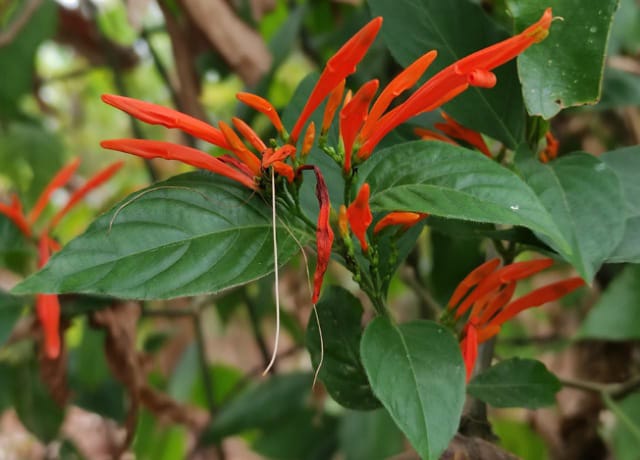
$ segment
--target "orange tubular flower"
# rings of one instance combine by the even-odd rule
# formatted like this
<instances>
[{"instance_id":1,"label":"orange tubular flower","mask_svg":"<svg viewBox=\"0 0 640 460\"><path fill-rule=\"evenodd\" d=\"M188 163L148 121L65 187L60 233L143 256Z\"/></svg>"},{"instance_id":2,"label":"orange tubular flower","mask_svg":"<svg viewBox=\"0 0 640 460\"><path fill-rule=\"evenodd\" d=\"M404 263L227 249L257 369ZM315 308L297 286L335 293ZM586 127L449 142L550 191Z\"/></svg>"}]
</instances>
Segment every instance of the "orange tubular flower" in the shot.
<instances>
[{"instance_id":1,"label":"orange tubular flower","mask_svg":"<svg viewBox=\"0 0 640 460\"><path fill-rule=\"evenodd\" d=\"M362 146L358 152L357 156L359 160L364 160L369 157L377 144L392 130L410 118L424 112L432 110L449 101L467 89L470 85L486 88L494 87L496 80L495 75L490 71L514 58L530 46L542 40L547 36L552 18L552 13L550 8L545 11L540 20L521 33L470 55L450 65L436 74L413 93L407 100L378 119L366 128L366 135L361 136Z\"/></svg>"},{"instance_id":2,"label":"orange tubular flower","mask_svg":"<svg viewBox=\"0 0 640 460\"><path fill-rule=\"evenodd\" d=\"M322 135L326 134L330 127L336 112L341 103L344 92L345 86L345 80L343 79L331 92L328 99L323 116L323 120L321 130Z\"/></svg>"},{"instance_id":3,"label":"orange tubular flower","mask_svg":"<svg viewBox=\"0 0 640 460\"><path fill-rule=\"evenodd\" d=\"M178 129L195 137L225 149L229 148L225 138L219 130L202 121L177 111L155 104L127 97L109 94L104 94L101 97L104 102L127 113L132 116L148 124L159 125L169 128L173 128Z\"/></svg>"},{"instance_id":4,"label":"orange tubular flower","mask_svg":"<svg viewBox=\"0 0 640 460\"><path fill-rule=\"evenodd\" d=\"M308 126L303 139L303 143L302 148L300 153L303 158L307 156L310 152L311 148L312 148L315 137L315 123L312 121Z\"/></svg>"},{"instance_id":5,"label":"orange tubular flower","mask_svg":"<svg viewBox=\"0 0 640 460\"><path fill-rule=\"evenodd\" d=\"M32 234L29 222L27 220L22 211L22 206L16 195L13 195L11 204L7 205L3 203L0 203L0 214L2 214L9 218L27 238L30 238Z\"/></svg>"},{"instance_id":6,"label":"orange tubular flower","mask_svg":"<svg viewBox=\"0 0 640 460\"><path fill-rule=\"evenodd\" d=\"M47 185L36 201L35 205L29 214L29 218L25 217L22 211L22 206L16 195L13 197L11 205L0 204L0 213L7 215L16 225L26 237L30 238L33 234L32 226L38 218L47 205L53 192L57 189L65 186L79 166L79 159L75 159L60 170ZM50 257L51 253L60 249L59 244L50 236L50 232L69 211L85 196L113 176L122 166L123 162L117 162L100 171L92 177L81 187L74 192L65 206L57 212L38 238L38 268L44 267ZM61 345L59 328L60 318L60 306L58 297L54 294L37 294L36 299L36 314L43 330L45 355L50 359L55 359L59 356Z\"/></svg>"},{"instance_id":7,"label":"orange tubular flower","mask_svg":"<svg viewBox=\"0 0 640 460\"><path fill-rule=\"evenodd\" d=\"M513 301L511 299L515 291L516 282L539 272L552 265L553 259L543 259L516 263L497 269L500 260L496 258L484 263L467 275L455 290L448 303L448 312L455 312L454 317L457 322L471 307L471 309L462 332L461 348L467 371L467 381L470 379L477 355L478 344L490 339L498 333L504 323L522 311L557 299L584 285L584 280L576 277L560 281L537 289Z\"/></svg>"},{"instance_id":8,"label":"orange tubular flower","mask_svg":"<svg viewBox=\"0 0 640 460\"><path fill-rule=\"evenodd\" d=\"M559 147L559 143L557 139L553 135L549 130L545 135L546 142L547 144L544 150L540 153L539 158L543 163L547 163L553 159L557 158Z\"/></svg>"},{"instance_id":9,"label":"orange tubular flower","mask_svg":"<svg viewBox=\"0 0 640 460\"><path fill-rule=\"evenodd\" d=\"M385 228L392 225L398 225L402 226L402 230L405 231L422 220L428 217L427 213L406 212L396 211L388 214L378 222L374 228L374 234L376 234Z\"/></svg>"},{"instance_id":10,"label":"orange tubular flower","mask_svg":"<svg viewBox=\"0 0 640 460\"><path fill-rule=\"evenodd\" d=\"M319 298L325 272L326 272L331 255L331 251L334 238L334 234L330 224L330 200L327 186L319 168L314 165L303 165L298 170L299 172L305 170L313 170L316 177L316 195L320 208L317 221L316 236L317 257L316 268L314 274L314 285L312 299L312 303L316 304Z\"/></svg>"},{"instance_id":11,"label":"orange tubular flower","mask_svg":"<svg viewBox=\"0 0 640 460\"><path fill-rule=\"evenodd\" d=\"M360 189L354 201L349 206L347 209L347 217L351 228L354 234L359 241L363 252L368 252L368 246L366 233L372 221L373 217L369 205L370 187L368 183L364 183Z\"/></svg>"},{"instance_id":12,"label":"orange tubular flower","mask_svg":"<svg viewBox=\"0 0 640 460\"><path fill-rule=\"evenodd\" d=\"M29 212L27 220L28 220L30 224L34 224L48 203L53 192L57 189L65 185L71 178L74 173L77 169L80 163L80 159L77 158L61 169L54 177L45 188L44 190L38 198L32 210Z\"/></svg>"},{"instance_id":13,"label":"orange tubular flower","mask_svg":"<svg viewBox=\"0 0 640 460\"><path fill-rule=\"evenodd\" d=\"M50 229L51 228L55 227L62 218L81 200L91 191L103 184L108 180L124 165L124 161L119 161L112 164L99 172L92 177L81 187L72 194L67 203L60 211L58 211L49 224Z\"/></svg>"},{"instance_id":14,"label":"orange tubular flower","mask_svg":"<svg viewBox=\"0 0 640 460\"><path fill-rule=\"evenodd\" d=\"M119 151L148 159L157 158L180 161L186 164L210 171L236 181L253 190L257 190L258 188L252 177L243 172L233 168L226 163L199 150L177 144L167 142L137 139L117 139L104 141L99 144L104 148Z\"/></svg>"},{"instance_id":15,"label":"orange tubular flower","mask_svg":"<svg viewBox=\"0 0 640 460\"><path fill-rule=\"evenodd\" d=\"M112 95L103 95L102 100L143 121L171 128L177 128L229 151L234 156L226 155L215 157L196 149L178 144L159 141L135 139L123 139L109 140L101 142L102 147L127 153L148 159L159 158L179 161L198 168L205 169L233 180L253 190L257 190L265 169L273 167L276 172L291 182L295 175L292 167L282 161L288 157L294 157L296 147L289 145L275 149L269 148L248 124L237 118L232 119L233 125L257 153L252 152L232 127L222 121L219 122L219 129L179 112L146 102ZM238 99L267 116L284 138L285 133L282 123L274 107L267 101L259 96L247 93L238 93Z\"/></svg>"},{"instance_id":16,"label":"orange tubular flower","mask_svg":"<svg viewBox=\"0 0 640 460\"><path fill-rule=\"evenodd\" d=\"M366 119L369 106L378 88L379 84L378 80L371 80L363 85L342 109L340 115L340 132L343 142L345 150L344 168L345 172L351 171L351 157L355 141L358 131L362 126Z\"/></svg>"},{"instance_id":17,"label":"orange tubular flower","mask_svg":"<svg viewBox=\"0 0 640 460\"><path fill-rule=\"evenodd\" d=\"M275 108L270 102L259 96L249 93L245 93L241 92L236 95L237 99L244 103L255 110L267 116L278 132L282 136L284 136L285 131L280 118Z\"/></svg>"},{"instance_id":18,"label":"orange tubular flower","mask_svg":"<svg viewBox=\"0 0 640 460\"><path fill-rule=\"evenodd\" d=\"M462 140L473 146L482 152L487 158L492 158L491 153L480 133L477 132L463 126L447 114L443 112L441 114L445 121L445 123L437 123L433 126L445 134L454 139Z\"/></svg>"},{"instance_id":19,"label":"orange tubular flower","mask_svg":"<svg viewBox=\"0 0 640 460\"><path fill-rule=\"evenodd\" d=\"M290 140L292 144L296 143L304 125L313 112L332 91L348 76L355 72L357 64L360 62L375 39L382 24L382 17L377 17L372 20L343 45L328 61L308 99L291 133Z\"/></svg>"}]
</instances>

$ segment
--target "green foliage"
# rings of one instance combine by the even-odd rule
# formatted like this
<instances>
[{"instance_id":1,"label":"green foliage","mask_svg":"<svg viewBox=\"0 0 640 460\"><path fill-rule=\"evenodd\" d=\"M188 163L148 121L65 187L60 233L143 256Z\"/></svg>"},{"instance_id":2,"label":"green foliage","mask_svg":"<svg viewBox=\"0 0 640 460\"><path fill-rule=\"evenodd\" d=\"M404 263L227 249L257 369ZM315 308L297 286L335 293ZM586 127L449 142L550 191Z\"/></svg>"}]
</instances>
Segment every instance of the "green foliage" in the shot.
<instances>
[{"instance_id":1,"label":"green foliage","mask_svg":"<svg viewBox=\"0 0 640 460\"><path fill-rule=\"evenodd\" d=\"M346 460L383 460L400 453L403 448L403 434L397 427L387 411L383 409L367 412L349 411L342 417L339 430L339 437L341 449L345 456Z\"/></svg>"},{"instance_id":2,"label":"green foliage","mask_svg":"<svg viewBox=\"0 0 640 460\"><path fill-rule=\"evenodd\" d=\"M427 459L437 459L444 450L457 429L464 399L464 368L456 340L446 328L429 321L416 321L396 326L388 318L378 317L368 325L362 338L361 351L364 366L374 393L378 398L421 457Z\"/></svg>"},{"instance_id":3,"label":"green foliage","mask_svg":"<svg viewBox=\"0 0 640 460\"><path fill-rule=\"evenodd\" d=\"M513 358L499 363L474 378L469 384L467 388L468 393L475 397L484 401L495 407L503 408L508 407L523 407L534 409L555 404L555 394L561 389L561 385L557 377L548 371L542 362L526 359Z\"/></svg>"},{"instance_id":4,"label":"green foliage","mask_svg":"<svg viewBox=\"0 0 640 460\"><path fill-rule=\"evenodd\" d=\"M562 248L566 247L567 243L538 198L528 185L512 172L476 152L439 142L416 141L389 148L375 153L360 169L360 181L369 183L372 189L371 204L373 210L402 210L428 213L432 215L465 220L525 226L544 234ZM403 163L410 164L410 168L397 166Z\"/></svg>"},{"instance_id":5,"label":"green foliage","mask_svg":"<svg viewBox=\"0 0 640 460\"><path fill-rule=\"evenodd\" d=\"M590 281L599 267L614 250L622 239L624 228L624 210L610 204L622 202L622 193L618 177L606 164L594 157L586 154L575 153L543 165L532 158L523 159L518 165L526 181L536 193L557 226L570 244L570 249L564 248L544 235L539 236L573 264L584 279Z\"/></svg>"},{"instance_id":6,"label":"green foliage","mask_svg":"<svg viewBox=\"0 0 640 460\"><path fill-rule=\"evenodd\" d=\"M24 299L12 295L0 289L0 347L3 345L9 336L14 325L22 313L22 307L24 307Z\"/></svg>"},{"instance_id":7,"label":"green foliage","mask_svg":"<svg viewBox=\"0 0 640 460\"><path fill-rule=\"evenodd\" d=\"M227 436L255 429L261 430L266 429L303 409L311 388L312 376L308 374L298 373L275 376L259 384L249 388L226 404L201 436L200 442L206 445L217 443Z\"/></svg>"},{"instance_id":8,"label":"green foliage","mask_svg":"<svg viewBox=\"0 0 640 460\"><path fill-rule=\"evenodd\" d=\"M19 28L16 38L0 48L0 67L3 73L2 79L3 83L0 87L0 119L18 117L20 110L19 103L21 97L32 89L34 78L34 58L39 45L53 34L56 28L57 17L56 10L56 3L52 0L44 0L22 29ZM13 10L12 22L21 14L23 9L28 7L26 2L14 2L22 6Z\"/></svg>"},{"instance_id":9,"label":"green foliage","mask_svg":"<svg viewBox=\"0 0 640 460\"><path fill-rule=\"evenodd\" d=\"M552 7L554 16L562 17L563 21L554 21L548 37L544 41L529 49L518 58L518 72L521 78L523 94L529 113L548 119L556 114L563 108L597 102L600 97L605 55L612 22L619 0L554 0L542 3L536 0L511 0L507 3L520 31L537 19L546 7Z\"/></svg>"},{"instance_id":10,"label":"green foliage","mask_svg":"<svg viewBox=\"0 0 640 460\"><path fill-rule=\"evenodd\" d=\"M192 173L173 178L133 195L96 220L85 233L56 254L46 268L16 287L15 292L77 292L101 294L132 298L169 298L207 292L215 292L254 280L271 272L273 268L270 210L260 197L215 176L199 173ZM292 223L283 224L278 231L280 263L284 263L300 249L290 232L302 238L301 230Z\"/></svg>"},{"instance_id":11,"label":"green foliage","mask_svg":"<svg viewBox=\"0 0 640 460\"><path fill-rule=\"evenodd\" d=\"M579 333L580 338L596 338L608 340L635 340L640 338L640 311L638 307L640 303L640 265L629 265L624 270L610 285L587 316Z\"/></svg>"},{"instance_id":12,"label":"green foliage","mask_svg":"<svg viewBox=\"0 0 640 460\"><path fill-rule=\"evenodd\" d=\"M322 334L322 343L324 354L321 368L318 375L327 388L330 395L343 406L351 409L364 410L370 410L380 406L379 402L372 393L360 357L361 325L363 310L359 300L343 288L333 286L325 291L316 307L318 318L317 322L314 312L310 316L307 328L307 344L314 367L320 366L321 348L320 334ZM318 330L318 322L323 330Z\"/></svg>"}]
</instances>

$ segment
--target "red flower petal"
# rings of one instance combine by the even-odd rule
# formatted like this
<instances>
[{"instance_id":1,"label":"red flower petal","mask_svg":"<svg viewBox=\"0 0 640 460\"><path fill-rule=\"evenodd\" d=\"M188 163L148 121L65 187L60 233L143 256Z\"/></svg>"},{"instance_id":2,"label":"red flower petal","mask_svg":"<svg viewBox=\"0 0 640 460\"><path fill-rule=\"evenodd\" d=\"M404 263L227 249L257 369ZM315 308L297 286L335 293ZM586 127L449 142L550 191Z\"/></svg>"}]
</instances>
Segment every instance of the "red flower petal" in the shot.
<instances>
[{"instance_id":1,"label":"red flower petal","mask_svg":"<svg viewBox=\"0 0 640 460\"><path fill-rule=\"evenodd\" d=\"M33 224L38 218L48 203L53 192L57 189L64 186L71 178L74 173L77 169L80 163L80 159L78 157L62 168L54 177L45 188L37 200L35 205L29 213L27 218L29 223Z\"/></svg>"},{"instance_id":2,"label":"red flower petal","mask_svg":"<svg viewBox=\"0 0 640 460\"><path fill-rule=\"evenodd\" d=\"M48 226L49 229L54 228L61 219L86 195L91 191L101 185L108 180L124 165L124 161L119 161L112 164L100 171L92 177L82 186L73 193L64 207L59 211L56 214L50 222Z\"/></svg>"},{"instance_id":3,"label":"red flower petal","mask_svg":"<svg viewBox=\"0 0 640 460\"><path fill-rule=\"evenodd\" d=\"M363 251L366 252L368 249L366 234L367 230L371 223L373 218L369 205L370 187L368 183L364 183L360 189L354 201L349 206L347 210L347 215L350 226L354 234L359 241Z\"/></svg>"},{"instance_id":4,"label":"red flower petal","mask_svg":"<svg viewBox=\"0 0 640 460\"><path fill-rule=\"evenodd\" d=\"M224 162L201 151L185 146L166 142L149 140L135 139L115 139L111 140L102 141L100 145L104 148L131 154L144 158L161 158L169 160L176 160L195 167L207 170L234 180L253 190L257 190L258 188L252 177L232 167Z\"/></svg>"},{"instance_id":5,"label":"red flower petal","mask_svg":"<svg viewBox=\"0 0 640 460\"><path fill-rule=\"evenodd\" d=\"M340 134L345 148L344 171L351 171L351 158L355 140L358 132L366 119L369 106L378 88L379 83L378 80L371 80L363 85L343 108L340 114Z\"/></svg>"},{"instance_id":6,"label":"red flower petal","mask_svg":"<svg viewBox=\"0 0 640 460\"><path fill-rule=\"evenodd\" d=\"M200 120L172 109L144 101L122 96L105 94L101 96L104 102L117 108L146 123L172 128L178 129L195 137L211 143L225 149L229 147L222 133L216 128Z\"/></svg>"},{"instance_id":7,"label":"red flower petal","mask_svg":"<svg viewBox=\"0 0 640 460\"><path fill-rule=\"evenodd\" d=\"M382 24L382 17L377 17L368 23L341 47L328 61L308 99L291 133L291 142L295 144L307 120L328 94L348 76L356 71L356 65L360 62L375 39Z\"/></svg>"}]
</instances>

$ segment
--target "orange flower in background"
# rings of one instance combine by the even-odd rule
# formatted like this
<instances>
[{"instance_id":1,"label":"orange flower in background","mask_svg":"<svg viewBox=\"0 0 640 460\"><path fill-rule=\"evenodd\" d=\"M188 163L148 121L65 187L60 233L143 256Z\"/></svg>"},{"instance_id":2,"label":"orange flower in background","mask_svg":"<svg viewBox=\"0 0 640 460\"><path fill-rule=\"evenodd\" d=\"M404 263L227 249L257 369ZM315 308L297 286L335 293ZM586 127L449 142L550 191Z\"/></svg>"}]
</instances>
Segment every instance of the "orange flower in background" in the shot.
<instances>
[{"instance_id":1,"label":"orange flower in background","mask_svg":"<svg viewBox=\"0 0 640 460\"><path fill-rule=\"evenodd\" d=\"M557 158L559 147L559 142L549 130L545 135L546 142L546 146L544 150L540 152L539 157L541 162L546 163L556 158Z\"/></svg>"},{"instance_id":2,"label":"orange flower in background","mask_svg":"<svg viewBox=\"0 0 640 460\"><path fill-rule=\"evenodd\" d=\"M33 227L48 204L54 191L66 185L72 177L80 163L80 159L75 159L60 170L47 185L36 201L34 206L26 217L23 212L21 203L15 195L10 206L0 203L0 213L6 215L21 231L30 240L34 234ZM108 180L123 166L124 162L117 162L100 171L89 179L79 188L72 193L66 205L55 214L40 233L37 240L38 252L38 268L42 268L47 262L53 252L60 249L59 244L50 236L53 230L68 212L84 198L88 193L101 185ZM59 356L61 347L59 327L60 319L60 306L58 296L54 294L36 294L36 313L43 331L45 355L51 359L55 359Z\"/></svg>"},{"instance_id":3,"label":"orange flower in background","mask_svg":"<svg viewBox=\"0 0 640 460\"><path fill-rule=\"evenodd\" d=\"M374 234L378 233L389 226L400 226L404 232L414 225L428 217L428 213L423 213L399 211L395 211L388 214L379 221L374 228Z\"/></svg>"},{"instance_id":4,"label":"orange flower in background","mask_svg":"<svg viewBox=\"0 0 640 460\"><path fill-rule=\"evenodd\" d=\"M435 128L441 131L444 135L422 128L415 128L414 132L425 140L438 140L457 145L459 145L452 139L461 140L474 147L484 154L487 158L492 158L491 153L481 134L477 132L465 127L459 123L450 116L444 112L440 112L446 123L438 123L434 124Z\"/></svg>"},{"instance_id":5,"label":"orange flower in background","mask_svg":"<svg viewBox=\"0 0 640 460\"><path fill-rule=\"evenodd\" d=\"M449 300L446 314L453 314L455 321L460 320L467 313L462 332L461 349L465 363L468 381L471 377L477 356L477 349L479 344L490 339L498 333L504 323L522 311L558 299L585 284L583 279L575 277L553 283L535 290L513 301L511 299L515 291L517 281L527 278L553 265L553 260L549 258L515 263L499 268L500 260L496 258L481 265L468 274L459 284Z\"/></svg>"}]
</instances>

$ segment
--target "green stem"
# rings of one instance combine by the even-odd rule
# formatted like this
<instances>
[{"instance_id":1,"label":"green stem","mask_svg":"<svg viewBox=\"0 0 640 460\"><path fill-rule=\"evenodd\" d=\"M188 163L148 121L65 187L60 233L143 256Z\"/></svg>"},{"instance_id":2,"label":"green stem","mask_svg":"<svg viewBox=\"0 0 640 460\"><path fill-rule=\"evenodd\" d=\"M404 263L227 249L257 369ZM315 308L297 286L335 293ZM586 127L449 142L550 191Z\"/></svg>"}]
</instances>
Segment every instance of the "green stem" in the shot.
<instances>
[{"instance_id":1,"label":"green stem","mask_svg":"<svg viewBox=\"0 0 640 460\"><path fill-rule=\"evenodd\" d=\"M213 381L212 381L206 356L205 339L201 323L201 312L199 309L196 314L193 315L193 325L196 336L196 342L198 354L198 359L202 375L205 397L209 411L212 417L217 413L217 405L216 407L213 391Z\"/></svg>"}]
</instances>

